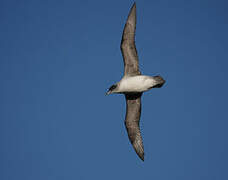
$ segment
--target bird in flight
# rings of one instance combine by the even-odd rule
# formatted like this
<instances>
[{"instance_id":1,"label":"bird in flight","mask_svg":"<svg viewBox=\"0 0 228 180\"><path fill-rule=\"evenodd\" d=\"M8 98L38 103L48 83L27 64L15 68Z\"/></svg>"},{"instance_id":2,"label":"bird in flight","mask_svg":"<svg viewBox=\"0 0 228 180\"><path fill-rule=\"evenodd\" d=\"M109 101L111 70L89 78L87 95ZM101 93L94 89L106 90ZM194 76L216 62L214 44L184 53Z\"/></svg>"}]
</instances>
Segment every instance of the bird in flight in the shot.
<instances>
[{"instance_id":1,"label":"bird in flight","mask_svg":"<svg viewBox=\"0 0 228 180\"><path fill-rule=\"evenodd\" d=\"M111 86L106 93L106 95L117 93L125 95L126 103L126 109L125 124L129 139L135 151L142 161L144 161L144 150L139 124L141 112L141 99L142 93L151 89L152 88L158 88L162 87L165 81L161 76L150 76L142 75L139 69L138 62L138 57L136 48L135 43L136 16L136 3L134 3L131 9L129 14L123 31L121 45L121 50L124 62L124 75L122 79L118 82Z\"/></svg>"}]
</instances>

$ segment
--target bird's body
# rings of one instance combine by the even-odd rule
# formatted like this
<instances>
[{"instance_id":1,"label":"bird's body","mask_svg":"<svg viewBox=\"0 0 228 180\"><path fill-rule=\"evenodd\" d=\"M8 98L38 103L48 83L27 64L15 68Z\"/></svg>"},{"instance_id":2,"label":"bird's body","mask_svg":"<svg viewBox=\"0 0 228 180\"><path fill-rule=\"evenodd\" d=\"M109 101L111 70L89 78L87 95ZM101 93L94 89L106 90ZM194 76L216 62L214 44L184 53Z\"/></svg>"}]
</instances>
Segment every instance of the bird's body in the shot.
<instances>
[{"instance_id":1,"label":"bird's body","mask_svg":"<svg viewBox=\"0 0 228 180\"><path fill-rule=\"evenodd\" d=\"M138 75L136 76L125 76L118 82L119 86L116 93L131 93L144 92L150 89L155 85L157 84L157 82L153 77L144 75Z\"/></svg>"},{"instance_id":2,"label":"bird's body","mask_svg":"<svg viewBox=\"0 0 228 180\"><path fill-rule=\"evenodd\" d=\"M166 81L160 76L151 76L141 75L138 65L138 57L134 37L135 39L136 19L136 6L135 2L131 9L126 23L124 29L122 37L121 46L121 51L123 56L124 64L124 75L122 79L118 82L110 87L106 94L119 93L125 95L126 101L126 109L125 124L129 139L134 148L135 152L137 153L141 160L144 160L144 150L143 143L140 131L139 124L141 112L141 99L142 93L152 88L160 88Z\"/></svg>"}]
</instances>

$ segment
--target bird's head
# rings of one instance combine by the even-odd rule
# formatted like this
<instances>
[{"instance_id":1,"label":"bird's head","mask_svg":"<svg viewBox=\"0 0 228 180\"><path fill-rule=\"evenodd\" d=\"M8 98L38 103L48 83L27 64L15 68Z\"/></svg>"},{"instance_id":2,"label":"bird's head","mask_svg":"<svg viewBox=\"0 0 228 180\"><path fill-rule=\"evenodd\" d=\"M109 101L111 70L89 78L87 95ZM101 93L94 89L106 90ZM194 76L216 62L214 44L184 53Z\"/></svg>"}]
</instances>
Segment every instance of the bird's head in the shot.
<instances>
[{"instance_id":1,"label":"bird's head","mask_svg":"<svg viewBox=\"0 0 228 180\"><path fill-rule=\"evenodd\" d=\"M117 89L118 85L116 84L115 84L111 86L106 93L106 95L112 94L113 93L117 93Z\"/></svg>"}]
</instances>

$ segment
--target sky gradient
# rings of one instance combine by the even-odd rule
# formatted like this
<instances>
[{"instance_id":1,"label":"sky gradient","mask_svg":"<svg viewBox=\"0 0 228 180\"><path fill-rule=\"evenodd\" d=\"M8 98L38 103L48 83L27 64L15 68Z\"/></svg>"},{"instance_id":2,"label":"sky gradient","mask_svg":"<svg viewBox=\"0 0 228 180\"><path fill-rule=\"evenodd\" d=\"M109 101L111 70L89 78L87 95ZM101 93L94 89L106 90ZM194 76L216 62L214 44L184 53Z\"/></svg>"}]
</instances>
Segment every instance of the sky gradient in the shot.
<instances>
[{"instance_id":1,"label":"sky gradient","mask_svg":"<svg viewBox=\"0 0 228 180\"><path fill-rule=\"evenodd\" d=\"M222 0L149 0L136 0L137 10L136 44L138 51L140 68L143 74L150 75L162 75L167 82L161 89L153 89L142 96L142 106L141 127L145 152L145 163L138 158L129 142L124 125L125 109L125 98L121 95L115 95L105 96L105 92L108 87L120 80L123 74L123 63L120 48L120 42L124 24L133 1L127 0L75 0L57 1L13 0L9 1L3 0L0 4L0 84L0 180L52 180L123 179L186 180L228 180L228 154L227 107L228 95L227 72L228 62L228 1Z\"/></svg>"}]
</instances>

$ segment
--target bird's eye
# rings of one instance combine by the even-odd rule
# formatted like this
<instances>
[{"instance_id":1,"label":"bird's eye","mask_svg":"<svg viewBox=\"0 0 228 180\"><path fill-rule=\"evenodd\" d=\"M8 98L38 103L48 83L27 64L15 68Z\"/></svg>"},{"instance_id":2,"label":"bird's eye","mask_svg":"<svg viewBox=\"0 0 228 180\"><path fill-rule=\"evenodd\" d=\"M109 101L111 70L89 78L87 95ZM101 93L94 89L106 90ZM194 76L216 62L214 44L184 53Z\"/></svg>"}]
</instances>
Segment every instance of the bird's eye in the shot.
<instances>
[{"instance_id":1,"label":"bird's eye","mask_svg":"<svg viewBox=\"0 0 228 180\"><path fill-rule=\"evenodd\" d=\"M109 91L115 90L114 89L118 86L116 85L117 84L113 85L109 88Z\"/></svg>"}]
</instances>

